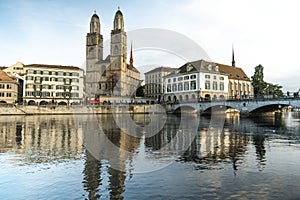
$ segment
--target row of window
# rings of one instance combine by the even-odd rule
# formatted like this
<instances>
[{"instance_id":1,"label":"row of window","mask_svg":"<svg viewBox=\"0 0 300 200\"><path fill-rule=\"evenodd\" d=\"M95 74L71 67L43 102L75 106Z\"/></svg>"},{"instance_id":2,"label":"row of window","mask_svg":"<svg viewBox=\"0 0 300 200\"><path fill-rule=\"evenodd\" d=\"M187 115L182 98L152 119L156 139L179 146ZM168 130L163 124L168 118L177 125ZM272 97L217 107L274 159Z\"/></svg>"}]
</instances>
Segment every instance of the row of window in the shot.
<instances>
[{"instance_id":1,"label":"row of window","mask_svg":"<svg viewBox=\"0 0 300 200\"><path fill-rule=\"evenodd\" d=\"M219 86L218 83L215 81L213 81L212 86L212 90L219 90L224 91L224 82L220 82ZM206 81L205 84L205 89L207 90L211 90L211 83L210 81Z\"/></svg>"},{"instance_id":2,"label":"row of window","mask_svg":"<svg viewBox=\"0 0 300 200\"><path fill-rule=\"evenodd\" d=\"M51 85L38 85L26 84L26 88L29 89L50 89L65 90L79 90L79 86L67 86L59 85L55 86Z\"/></svg>"},{"instance_id":3,"label":"row of window","mask_svg":"<svg viewBox=\"0 0 300 200\"><path fill-rule=\"evenodd\" d=\"M11 97L12 95L13 94L9 93L0 92L0 97Z\"/></svg>"},{"instance_id":4,"label":"row of window","mask_svg":"<svg viewBox=\"0 0 300 200\"><path fill-rule=\"evenodd\" d=\"M162 92L159 90L149 90L151 89L145 91L146 94L157 94Z\"/></svg>"},{"instance_id":5,"label":"row of window","mask_svg":"<svg viewBox=\"0 0 300 200\"><path fill-rule=\"evenodd\" d=\"M71 79L67 78L63 78L59 77L61 78L51 77L38 77L30 76L26 76L26 80L34 80L36 82L48 81L57 82L66 82L64 83L69 84L73 82L77 82L78 84L79 80L80 79L73 78Z\"/></svg>"},{"instance_id":6,"label":"row of window","mask_svg":"<svg viewBox=\"0 0 300 200\"><path fill-rule=\"evenodd\" d=\"M33 97L40 97L44 98L49 97L55 97L53 96L67 98L75 97L79 97L79 93L75 93L63 92L59 92L55 93L51 92L52 93L48 92L40 92L36 91L38 92L26 92L26 96L28 97L32 96Z\"/></svg>"},{"instance_id":7,"label":"row of window","mask_svg":"<svg viewBox=\"0 0 300 200\"><path fill-rule=\"evenodd\" d=\"M154 78L152 79L157 78L161 78L161 74L159 74L155 73L157 74L152 74L146 75L146 78L149 79Z\"/></svg>"},{"instance_id":8,"label":"row of window","mask_svg":"<svg viewBox=\"0 0 300 200\"><path fill-rule=\"evenodd\" d=\"M197 89L196 82L197 81L189 81L191 82L187 82L181 83L183 82L176 84L167 84L167 92L175 92L180 91L178 92L182 91L195 90Z\"/></svg>"},{"instance_id":9,"label":"row of window","mask_svg":"<svg viewBox=\"0 0 300 200\"><path fill-rule=\"evenodd\" d=\"M211 77L211 75L205 75L205 79L210 79ZM225 79L223 78L225 77L221 76L220 75L219 80L223 80L222 81ZM216 80L217 78L216 74L215 76L214 74L213 79Z\"/></svg>"},{"instance_id":10,"label":"row of window","mask_svg":"<svg viewBox=\"0 0 300 200\"><path fill-rule=\"evenodd\" d=\"M196 79L196 75L194 73L193 75L189 75L185 76L175 77L173 78L173 82L181 81L186 80L192 79ZM170 78L166 81L169 83L171 83L171 78Z\"/></svg>"},{"instance_id":11,"label":"row of window","mask_svg":"<svg viewBox=\"0 0 300 200\"><path fill-rule=\"evenodd\" d=\"M80 73L75 72L71 72L55 71L57 72L49 71L33 70L26 70L26 73L29 74L35 74L48 75L52 75L67 76L77 76L78 78L79 74Z\"/></svg>"},{"instance_id":12,"label":"row of window","mask_svg":"<svg viewBox=\"0 0 300 200\"><path fill-rule=\"evenodd\" d=\"M6 89L4 88L8 89L12 89L12 88L11 84L6 84L6 86L5 88L5 84L0 84L0 89Z\"/></svg>"}]
</instances>

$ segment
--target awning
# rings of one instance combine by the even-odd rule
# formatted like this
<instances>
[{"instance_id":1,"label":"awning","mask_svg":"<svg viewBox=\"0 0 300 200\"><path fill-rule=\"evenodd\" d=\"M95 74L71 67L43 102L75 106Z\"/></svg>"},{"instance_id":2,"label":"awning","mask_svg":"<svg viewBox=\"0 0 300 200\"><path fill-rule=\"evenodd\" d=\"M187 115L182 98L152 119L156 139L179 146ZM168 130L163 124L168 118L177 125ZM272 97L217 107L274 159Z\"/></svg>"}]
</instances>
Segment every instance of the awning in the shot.
<instances>
[{"instance_id":1,"label":"awning","mask_svg":"<svg viewBox=\"0 0 300 200\"><path fill-rule=\"evenodd\" d=\"M100 103L100 101L98 100L88 100L89 103Z\"/></svg>"}]
</instances>

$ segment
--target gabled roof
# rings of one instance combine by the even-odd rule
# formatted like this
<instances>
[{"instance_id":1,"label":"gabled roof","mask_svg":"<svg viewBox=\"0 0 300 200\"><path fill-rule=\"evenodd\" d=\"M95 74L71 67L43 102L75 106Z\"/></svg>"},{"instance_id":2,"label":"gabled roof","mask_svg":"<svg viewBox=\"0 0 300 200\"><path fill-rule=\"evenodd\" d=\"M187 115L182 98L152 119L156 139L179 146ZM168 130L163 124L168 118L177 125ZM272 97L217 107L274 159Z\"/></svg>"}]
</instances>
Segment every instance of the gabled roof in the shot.
<instances>
[{"instance_id":1,"label":"gabled roof","mask_svg":"<svg viewBox=\"0 0 300 200\"><path fill-rule=\"evenodd\" d=\"M250 80L245 73L242 68L231 66L213 62L209 62L204 60L199 60L195 61L186 63L173 73L172 73L166 76L170 77L173 76L178 73L183 74L195 72L210 73L217 74L222 73L220 74L228 75L228 78L231 79L239 80L250 81Z\"/></svg>"},{"instance_id":2,"label":"gabled roof","mask_svg":"<svg viewBox=\"0 0 300 200\"><path fill-rule=\"evenodd\" d=\"M15 81L15 79L7 75L5 71L4 73L4 71L0 70L0 81Z\"/></svg>"},{"instance_id":3,"label":"gabled roof","mask_svg":"<svg viewBox=\"0 0 300 200\"><path fill-rule=\"evenodd\" d=\"M250 81L250 80L243 70L242 68L230 66L222 64L216 63L219 67L220 72L227 74L228 74L229 77L227 78L231 79L242 80L246 81Z\"/></svg>"}]
</instances>

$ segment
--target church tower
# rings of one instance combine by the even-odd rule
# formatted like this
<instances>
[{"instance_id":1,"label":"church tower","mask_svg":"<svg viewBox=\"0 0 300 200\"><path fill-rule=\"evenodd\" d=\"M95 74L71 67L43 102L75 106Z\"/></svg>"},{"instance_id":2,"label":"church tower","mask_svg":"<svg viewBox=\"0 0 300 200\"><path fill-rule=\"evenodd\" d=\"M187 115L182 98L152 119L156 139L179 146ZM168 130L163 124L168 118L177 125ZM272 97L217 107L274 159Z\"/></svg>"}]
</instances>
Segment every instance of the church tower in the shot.
<instances>
[{"instance_id":1,"label":"church tower","mask_svg":"<svg viewBox=\"0 0 300 200\"><path fill-rule=\"evenodd\" d=\"M91 19L90 26L90 31L91 32L87 33L86 42L86 55L87 61L99 61L103 60L103 37L100 32L100 20L97 14L95 12Z\"/></svg>"},{"instance_id":2,"label":"church tower","mask_svg":"<svg viewBox=\"0 0 300 200\"><path fill-rule=\"evenodd\" d=\"M111 32L111 54L112 70L117 70L126 71L127 67L126 60L127 62L127 38L126 33L124 30L124 20L122 12L118 9L118 10L115 15L113 25L113 29Z\"/></svg>"},{"instance_id":3,"label":"church tower","mask_svg":"<svg viewBox=\"0 0 300 200\"><path fill-rule=\"evenodd\" d=\"M98 16L95 10L95 12L92 17L90 23L90 31L91 32L87 33L86 40L86 92L89 98L94 98L97 88L99 76L99 71L100 71L97 67L96 63L103 60L103 36L102 36L100 31L101 27L100 24L100 20Z\"/></svg>"}]
</instances>

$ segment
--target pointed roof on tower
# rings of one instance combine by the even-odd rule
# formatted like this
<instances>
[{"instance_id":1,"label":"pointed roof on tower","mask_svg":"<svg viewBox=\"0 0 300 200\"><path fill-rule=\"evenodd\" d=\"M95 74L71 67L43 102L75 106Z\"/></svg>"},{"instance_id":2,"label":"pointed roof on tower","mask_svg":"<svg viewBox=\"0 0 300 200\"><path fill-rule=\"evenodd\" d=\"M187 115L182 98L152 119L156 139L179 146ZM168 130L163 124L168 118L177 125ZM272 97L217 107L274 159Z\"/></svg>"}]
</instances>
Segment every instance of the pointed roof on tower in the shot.
<instances>
[{"instance_id":1,"label":"pointed roof on tower","mask_svg":"<svg viewBox=\"0 0 300 200\"><path fill-rule=\"evenodd\" d=\"M235 67L235 63L234 52L234 47L232 45L232 66Z\"/></svg>"},{"instance_id":2,"label":"pointed roof on tower","mask_svg":"<svg viewBox=\"0 0 300 200\"><path fill-rule=\"evenodd\" d=\"M132 46L132 42L131 40L131 44L130 57L130 66L133 67L133 59Z\"/></svg>"}]
</instances>

